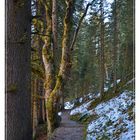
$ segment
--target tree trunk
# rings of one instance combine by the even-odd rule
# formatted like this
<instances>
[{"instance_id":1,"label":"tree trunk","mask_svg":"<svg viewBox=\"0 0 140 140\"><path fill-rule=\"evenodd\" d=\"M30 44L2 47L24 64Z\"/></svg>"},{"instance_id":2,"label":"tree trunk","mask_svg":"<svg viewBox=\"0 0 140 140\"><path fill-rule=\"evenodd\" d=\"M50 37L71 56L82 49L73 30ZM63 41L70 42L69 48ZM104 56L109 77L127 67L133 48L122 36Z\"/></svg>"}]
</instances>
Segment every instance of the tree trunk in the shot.
<instances>
[{"instance_id":1,"label":"tree trunk","mask_svg":"<svg viewBox=\"0 0 140 140\"><path fill-rule=\"evenodd\" d=\"M117 87L117 74L118 60L117 62L118 56L118 29L119 31L118 27L118 23L117 10L118 12L117 7L117 1L115 0L114 3L115 3L114 8L114 46L113 55L114 53L113 60L113 75L114 89L114 93Z\"/></svg>"},{"instance_id":2,"label":"tree trunk","mask_svg":"<svg viewBox=\"0 0 140 140\"><path fill-rule=\"evenodd\" d=\"M109 80L109 74L107 64L105 63L104 65L105 67L106 79L108 82Z\"/></svg>"},{"instance_id":3,"label":"tree trunk","mask_svg":"<svg viewBox=\"0 0 140 140\"><path fill-rule=\"evenodd\" d=\"M37 79L34 79L33 82L33 123L32 121L33 125L33 140L36 136L36 130L38 123L37 108L38 110L37 105L37 95L36 97L37 93Z\"/></svg>"},{"instance_id":4,"label":"tree trunk","mask_svg":"<svg viewBox=\"0 0 140 140\"><path fill-rule=\"evenodd\" d=\"M45 43L42 49L42 54L43 62L45 70L45 85L44 83L45 89L45 98L46 112L47 122L48 136L50 136L54 129L54 125L53 127L54 122L52 114L52 111L51 112L50 108L52 109L52 106L48 106L48 104L50 97L52 91L54 87L54 64L53 51L51 47L53 46L51 46L52 40L52 16L51 18L52 12L52 4L51 0L47 1L47 2L45 6L45 9L47 25L45 33L47 35L45 39ZM51 113L51 118L50 116Z\"/></svg>"},{"instance_id":5,"label":"tree trunk","mask_svg":"<svg viewBox=\"0 0 140 140\"><path fill-rule=\"evenodd\" d=\"M101 20L100 18L101 23L99 24L101 24L100 28L101 30L100 34L101 40L101 45L100 60L100 78L101 76L100 85L100 89L101 99L103 97L104 93L104 83L105 79L104 81L105 77L105 72L104 61L105 63L104 58L104 19L103 15L104 17L103 13L104 9L103 11L103 1L101 1L101 6L100 4L101 12L101 18L100 16Z\"/></svg>"},{"instance_id":6,"label":"tree trunk","mask_svg":"<svg viewBox=\"0 0 140 140\"><path fill-rule=\"evenodd\" d=\"M44 99L40 99L39 102L39 106L38 119L39 123L41 123L41 124L45 122L45 112L44 103ZM38 89L39 96L44 97L43 85L43 81L41 80L37 81L39 82Z\"/></svg>"},{"instance_id":7,"label":"tree trunk","mask_svg":"<svg viewBox=\"0 0 140 140\"><path fill-rule=\"evenodd\" d=\"M70 59L70 40L71 36L72 20L73 11L74 1L70 1L65 4L67 4L66 15L65 13L64 24L64 30L62 44L62 54L60 67L56 82L55 86L53 90L49 96L47 102L47 115L48 131L48 135L50 136L54 130L58 125L59 124L58 119L59 121L58 114L59 106L58 106L60 95L61 97L63 86L64 88L64 82L66 79L68 73L71 66Z\"/></svg>"},{"instance_id":8,"label":"tree trunk","mask_svg":"<svg viewBox=\"0 0 140 140\"><path fill-rule=\"evenodd\" d=\"M54 57L55 55L55 50L56 50L58 46L57 41L58 37L57 39L57 4L56 0L52 0L52 25L53 39L53 43L54 47L53 45L54 49Z\"/></svg>"},{"instance_id":9,"label":"tree trunk","mask_svg":"<svg viewBox=\"0 0 140 140\"><path fill-rule=\"evenodd\" d=\"M30 5L31 1L29 0L18 1L12 0L7 0L6 3L6 57L6 140L31 140L32 138L32 133L31 112L31 93L30 89L31 85L30 78L31 77L30 72L31 74L30 65L30 51L31 47L30 40L30 29L31 31L30 24Z\"/></svg>"}]
</instances>

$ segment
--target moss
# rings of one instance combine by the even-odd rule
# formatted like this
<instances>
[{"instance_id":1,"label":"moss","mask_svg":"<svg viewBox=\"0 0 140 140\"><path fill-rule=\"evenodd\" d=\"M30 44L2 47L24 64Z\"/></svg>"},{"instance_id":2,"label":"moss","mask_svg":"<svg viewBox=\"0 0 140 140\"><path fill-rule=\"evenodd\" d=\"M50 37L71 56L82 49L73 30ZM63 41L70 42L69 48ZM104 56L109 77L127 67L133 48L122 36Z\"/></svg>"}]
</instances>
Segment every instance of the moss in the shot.
<instances>
[{"instance_id":1,"label":"moss","mask_svg":"<svg viewBox=\"0 0 140 140\"><path fill-rule=\"evenodd\" d=\"M51 74L49 75L48 75L44 83L45 90L46 89L52 89L54 83L54 79L52 74Z\"/></svg>"},{"instance_id":2,"label":"moss","mask_svg":"<svg viewBox=\"0 0 140 140\"><path fill-rule=\"evenodd\" d=\"M23 8L25 5L25 1L23 0L14 0L13 3L14 1L15 11L15 15L17 13L19 8Z\"/></svg>"},{"instance_id":3,"label":"moss","mask_svg":"<svg viewBox=\"0 0 140 140\"><path fill-rule=\"evenodd\" d=\"M75 115L71 115L70 118L71 120L78 121L80 119L81 115L80 113L79 113Z\"/></svg>"},{"instance_id":4,"label":"moss","mask_svg":"<svg viewBox=\"0 0 140 140\"><path fill-rule=\"evenodd\" d=\"M106 124L106 126L111 126L113 123L110 119Z\"/></svg>"},{"instance_id":5,"label":"moss","mask_svg":"<svg viewBox=\"0 0 140 140\"><path fill-rule=\"evenodd\" d=\"M121 131L123 130L119 129L113 133L113 136L117 138L119 137L119 135L123 132Z\"/></svg>"},{"instance_id":6,"label":"moss","mask_svg":"<svg viewBox=\"0 0 140 140\"><path fill-rule=\"evenodd\" d=\"M110 138L106 135L104 134L101 138L97 138L97 140L110 140Z\"/></svg>"},{"instance_id":7,"label":"moss","mask_svg":"<svg viewBox=\"0 0 140 140\"><path fill-rule=\"evenodd\" d=\"M89 122L90 122L97 119L99 116L97 115L90 115L92 116L88 116L81 120L80 122L85 125L89 124Z\"/></svg>"},{"instance_id":8,"label":"moss","mask_svg":"<svg viewBox=\"0 0 140 140\"><path fill-rule=\"evenodd\" d=\"M24 32L22 36L19 40L18 43L23 44L28 40L28 37L27 32Z\"/></svg>"},{"instance_id":9,"label":"moss","mask_svg":"<svg viewBox=\"0 0 140 140\"><path fill-rule=\"evenodd\" d=\"M85 125L83 131L83 135L84 133L83 139L86 140L87 134L87 125Z\"/></svg>"},{"instance_id":10,"label":"moss","mask_svg":"<svg viewBox=\"0 0 140 140\"><path fill-rule=\"evenodd\" d=\"M52 133L56 127L57 121L57 115L56 110L57 112L56 108L53 107L54 102L54 98L51 94L49 98L50 99L48 99L46 104L47 106L48 120L48 134L50 137Z\"/></svg>"},{"instance_id":11,"label":"moss","mask_svg":"<svg viewBox=\"0 0 140 140\"><path fill-rule=\"evenodd\" d=\"M48 45L44 47L43 46L42 53L44 56L47 62L51 62L52 64L53 60L53 56L51 50L51 44L49 44L48 40L46 44Z\"/></svg>"},{"instance_id":12,"label":"moss","mask_svg":"<svg viewBox=\"0 0 140 140\"><path fill-rule=\"evenodd\" d=\"M7 92L16 93L17 91L17 84L9 84L11 85L7 86Z\"/></svg>"},{"instance_id":13,"label":"moss","mask_svg":"<svg viewBox=\"0 0 140 140\"><path fill-rule=\"evenodd\" d=\"M134 104L131 104L133 105L129 107L127 111L127 112L129 116L129 120L134 120L135 119L135 115L133 111Z\"/></svg>"}]
</instances>

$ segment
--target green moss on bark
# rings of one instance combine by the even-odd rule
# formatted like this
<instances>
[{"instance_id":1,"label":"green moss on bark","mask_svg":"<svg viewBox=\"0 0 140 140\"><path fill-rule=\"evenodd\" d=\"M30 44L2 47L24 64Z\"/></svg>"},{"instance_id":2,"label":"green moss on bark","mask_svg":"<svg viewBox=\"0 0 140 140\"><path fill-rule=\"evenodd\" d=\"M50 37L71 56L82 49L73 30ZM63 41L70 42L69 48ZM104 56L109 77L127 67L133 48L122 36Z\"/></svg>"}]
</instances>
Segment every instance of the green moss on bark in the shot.
<instances>
[{"instance_id":1,"label":"green moss on bark","mask_svg":"<svg viewBox=\"0 0 140 140\"><path fill-rule=\"evenodd\" d=\"M14 93L18 92L17 91L17 84L11 84L7 86L7 92Z\"/></svg>"}]
</instances>

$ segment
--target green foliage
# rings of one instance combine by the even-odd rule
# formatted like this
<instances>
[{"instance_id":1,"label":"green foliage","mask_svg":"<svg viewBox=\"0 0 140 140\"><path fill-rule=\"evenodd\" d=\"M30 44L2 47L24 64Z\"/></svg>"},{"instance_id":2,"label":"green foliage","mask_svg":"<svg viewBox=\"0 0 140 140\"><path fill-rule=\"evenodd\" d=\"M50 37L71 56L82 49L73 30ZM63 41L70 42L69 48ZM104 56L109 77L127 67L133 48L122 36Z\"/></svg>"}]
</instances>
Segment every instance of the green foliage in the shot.
<instances>
[{"instance_id":1,"label":"green foliage","mask_svg":"<svg viewBox=\"0 0 140 140\"><path fill-rule=\"evenodd\" d=\"M15 9L18 10L19 8L23 8L25 4L25 1L23 0L14 0Z\"/></svg>"},{"instance_id":2,"label":"green foliage","mask_svg":"<svg viewBox=\"0 0 140 140\"><path fill-rule=\"evenodd\" d=\"M110 138L106 135L105 134L101 137L103 138L97 138L97 140L110 140Z\"/></svg>"},{"instance_id":3,"label":"green foliage","mask_svg":"<svg viewBox=\"0 0 140 140\"><path fill-rule=\"evenodd\" d=\"M75 115L71 115L70 118L71 120L78 121L81 115L82 114L77 114Z\"/></svg>"},{"instance_id":4,"label":"green foliage","mask_svg":"<svg viewBox=\"0 0 140 140\"><path fill-rule=\"evenodd\" d=\"M7 92L14 93L18 92L17 91L17 84L11 84L7 86Z\"/></svg>"}]
</instances>

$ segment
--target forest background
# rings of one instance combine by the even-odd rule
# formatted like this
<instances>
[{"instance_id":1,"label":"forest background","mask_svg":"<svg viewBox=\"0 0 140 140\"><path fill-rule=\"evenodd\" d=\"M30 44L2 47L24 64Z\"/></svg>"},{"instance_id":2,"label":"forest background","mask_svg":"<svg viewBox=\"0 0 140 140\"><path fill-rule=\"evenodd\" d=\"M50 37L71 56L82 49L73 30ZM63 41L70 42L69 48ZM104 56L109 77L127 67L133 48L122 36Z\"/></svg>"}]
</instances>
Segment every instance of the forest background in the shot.
<instances>
[{"instance_id":1,"label":"forest background","mask_svg":"<svg viewBox=\"0 0 140 140\"><path fill-rule=\"evenodd\" d=\"M0 22L1 32L0 37L1 35L0 42L0 46L3 46L1 47L0 56L0 65L1 63L0 76L1 77L0 84L1 93L0 104L0 117L1 115L0 123L1 127L0 128L0 135L2 140L4 136L4 103L5 105L4 100L4 82L5 84L4 79L5 79L4 76L5 71L4 66L5 68L4 53L4 28L5 24L4 20L5 22L4 15L4 0L2 1L0 1L0 5L2 5L2 7L0 9L1 18ZM140 30L139 25L140 25L139 18L138 14L140 13L139 8L140 2L137 0L136 3L136 61L137 59L136 64L136 97L137 105L138 107L139 105L137 100L139 100L140 98L139 99L140 94L137 94L140 92L140 88L138 88L139 86L140 78L140 74L139 70L140 72L139 62L140 58L139 57L140 55L139 54L140 50L139 52L140 47L137 46L140 45L138 42L140 36L140 32L137 32ZM139 119L140 117L137 116L137 124L140 124L140 118L138 121L138 117ZM137 112L140 112L140 109L137 107ZM140 113L137 113L138 116ZM139 129L138 126L137 129Z\"/></svg>"}]
</instances>

